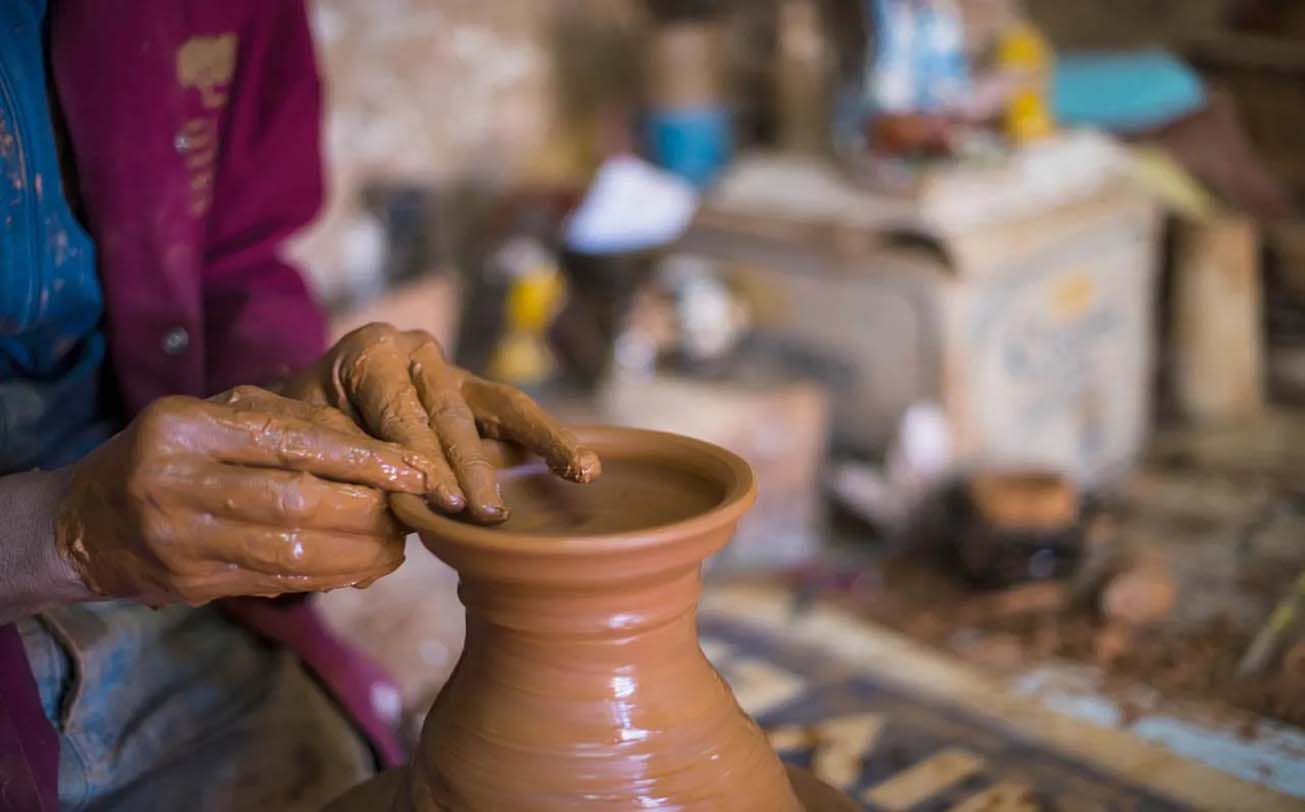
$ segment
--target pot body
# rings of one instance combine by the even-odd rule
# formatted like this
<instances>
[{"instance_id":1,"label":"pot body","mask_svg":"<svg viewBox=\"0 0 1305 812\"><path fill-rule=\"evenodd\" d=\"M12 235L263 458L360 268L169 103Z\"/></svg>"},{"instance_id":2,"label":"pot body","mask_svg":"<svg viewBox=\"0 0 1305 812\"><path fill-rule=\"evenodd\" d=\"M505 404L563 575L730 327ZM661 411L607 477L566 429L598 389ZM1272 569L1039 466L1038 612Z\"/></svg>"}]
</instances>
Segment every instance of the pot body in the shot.
<instances>
[{"instance_id":1,"label":"pot body","mask_svg":"<svg viewBox=\"0 0 1305 812\"><path fill-rule=\"evenodd\" d=\"M580 527L592 516L606 517L602 534L534 534L479 528L395 506L431 551L460 572L460 596L468 612L463 655L426 720L418 750L394 805L405 812L585 812L694 812L799 812L801 808L780 760L699 648L696 621L703 559L725 545L756 494L751 471L741 459L712 445L668 434L624 429L582 429L576 433L603 458L605 485L571 486L543 477L540 486L570 489L540 504L563 503ZM671 481L692 483L680 498L659 496ZM612 501L627 499L614 520Z\"/></svg>"},{"instance_id":2,"label":"pot body","mask_svg":"<svg viewBox=\"0 0 1305 812\"><path fill-rule=\"evenodd\" d=\"M411 810L453 812L510 809L523 812L685 810L796 812L799 808L781 765L758 727L739 707L730 690L699 649L693 608L700 585L696 566L644 584L615 584L603 593L560 595L542 589L526 596L501 584L468 581L461 591L468 610L467 643L460 663L428 716L410 775ZM599 630L557 621L582 615L607 627Z\"/></svg>"}]
</instances>

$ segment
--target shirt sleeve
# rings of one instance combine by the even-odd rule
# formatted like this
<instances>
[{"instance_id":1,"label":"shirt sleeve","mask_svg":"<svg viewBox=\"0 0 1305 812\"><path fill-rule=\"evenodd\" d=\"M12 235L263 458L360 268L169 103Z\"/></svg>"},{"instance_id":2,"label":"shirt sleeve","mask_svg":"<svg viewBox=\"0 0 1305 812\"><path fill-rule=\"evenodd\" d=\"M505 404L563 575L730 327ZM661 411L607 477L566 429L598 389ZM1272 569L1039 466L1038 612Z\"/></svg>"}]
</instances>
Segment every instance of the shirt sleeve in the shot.
<instances>
[{"instance_id":1,"label":"shirt sleeve","mask_svg":"<svg viewBox=\"0 0 1305 812\"><path fill-rule=\"evenodd\" d=\"M315 360L325 348L325 322L300 273L283 256L288 238L311 221L319 209L323 195L321 152L321 84L304 4L299 2L258 3L240 37L212 195L203 257L202 290L208 389L219 391L241 383L267 383Z\"/></svg>"}]
</instances>

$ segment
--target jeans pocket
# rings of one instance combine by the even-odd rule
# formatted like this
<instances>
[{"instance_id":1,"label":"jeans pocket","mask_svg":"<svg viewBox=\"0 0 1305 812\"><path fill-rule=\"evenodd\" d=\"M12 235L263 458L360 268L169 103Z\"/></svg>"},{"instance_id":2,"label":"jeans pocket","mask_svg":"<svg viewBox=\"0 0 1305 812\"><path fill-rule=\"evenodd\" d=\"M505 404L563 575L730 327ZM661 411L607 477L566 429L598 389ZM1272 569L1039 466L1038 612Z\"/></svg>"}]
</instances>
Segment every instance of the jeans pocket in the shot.
<instances>
[{"instance_id":1,"label":"jeans pocket","mask_svg":"<svg viewBox=\"0 0 1305 812\"><path fill-rule=\"evenodd\" d=\"M166 737L162 732L181 720L163 717L176 705L165 700L183 687L185 678L165 660L167 638L193 610L182 607L157 610L124 602L98 602L57 608L42 615L42 621L67 658L68 666L58 717L63 747L80 762L85 794L91 800L105 796L151 768L167 751ZM61 754L60 796L63 805L67 793L77 790L76 776L62 774L70 759Z\"/></svg>"}]
</instances>

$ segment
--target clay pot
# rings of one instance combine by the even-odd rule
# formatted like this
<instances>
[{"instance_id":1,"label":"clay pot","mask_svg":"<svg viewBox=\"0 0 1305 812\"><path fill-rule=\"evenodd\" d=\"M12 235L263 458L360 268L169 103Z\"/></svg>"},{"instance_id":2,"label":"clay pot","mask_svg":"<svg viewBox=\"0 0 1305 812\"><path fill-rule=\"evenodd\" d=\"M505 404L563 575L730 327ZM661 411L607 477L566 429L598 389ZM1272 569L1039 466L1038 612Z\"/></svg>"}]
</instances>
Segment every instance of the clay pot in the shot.
<instances>
[{"instance_id":1,"label":"clay pot","mask_svg":"<svg viewBox=\"0 0 1305 812\"><path fill-rule=\"evenodd\" d=\"M696 618L702 560L727 544L737 521L756 497L752 472L739 457L709 444L665 433L597 427L577 432L602 457L604 474L590 486L565 483L537 464L499 472L511 519L497 528L480 527L432 514L419 499L394 497L393 506L403 521L418 529L427 547L461 574L459 594L467 610L466 645L460 661L427 717L416 756L408 768L375 779L329 809L392 809L398 812L554 812L675 810L679 812L795 812L832 809L828 787L800 779L813 802L800 801L785 769L754 722L745 714L697 644Z\"/></svg>"}]
</instances>

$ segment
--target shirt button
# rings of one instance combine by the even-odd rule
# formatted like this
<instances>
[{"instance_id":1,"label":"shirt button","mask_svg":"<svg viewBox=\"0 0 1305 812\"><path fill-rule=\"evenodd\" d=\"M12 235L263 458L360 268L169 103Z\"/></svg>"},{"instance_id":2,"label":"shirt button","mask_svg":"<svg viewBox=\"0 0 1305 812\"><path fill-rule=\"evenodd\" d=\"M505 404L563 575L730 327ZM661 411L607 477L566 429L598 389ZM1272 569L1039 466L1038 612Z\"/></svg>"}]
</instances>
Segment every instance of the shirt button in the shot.
<instances>
[{"instance_id":1,"label":"shirt button","mask_svg":"<svg viewBox=\"0 0 1305 812\"><path fill-rule=\"evenodd\" d=\"M164 353L171 356L176 356L185 352L189 345L189 335L187 330L182 327L175 327L167 331L163 337L161 343L161 347Z\"/></svg>"},{"instance_id":2,"label":"shirt button","mask_svg":"<svg viewBox=\"0 0 1305 812\"><path fill-rule=\"evenodd\" d=\"M179 153L185 153L190 147L190 138L184 133L178 133L174 138L174 148Z\"/></svg>"}]
</instances>

